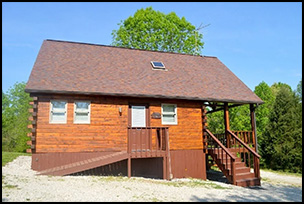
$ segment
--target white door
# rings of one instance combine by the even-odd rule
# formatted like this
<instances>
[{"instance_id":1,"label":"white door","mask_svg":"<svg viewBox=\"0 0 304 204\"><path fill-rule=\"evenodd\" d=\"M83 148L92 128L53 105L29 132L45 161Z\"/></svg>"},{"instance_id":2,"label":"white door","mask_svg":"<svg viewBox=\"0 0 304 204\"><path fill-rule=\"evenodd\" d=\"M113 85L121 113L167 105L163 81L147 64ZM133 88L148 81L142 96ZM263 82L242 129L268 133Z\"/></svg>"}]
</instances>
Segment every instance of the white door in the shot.
<instances>
[{"instance_id":1,"label":"white door","mask_svg":"<svg viewBox=\"0 0 304 204\"><path fill-rule=\"evenodd\" d=\"M145 106L132 106L131 109L131 123L132 127L146 127L146 111Z\"/></svg>"}]
</instances>

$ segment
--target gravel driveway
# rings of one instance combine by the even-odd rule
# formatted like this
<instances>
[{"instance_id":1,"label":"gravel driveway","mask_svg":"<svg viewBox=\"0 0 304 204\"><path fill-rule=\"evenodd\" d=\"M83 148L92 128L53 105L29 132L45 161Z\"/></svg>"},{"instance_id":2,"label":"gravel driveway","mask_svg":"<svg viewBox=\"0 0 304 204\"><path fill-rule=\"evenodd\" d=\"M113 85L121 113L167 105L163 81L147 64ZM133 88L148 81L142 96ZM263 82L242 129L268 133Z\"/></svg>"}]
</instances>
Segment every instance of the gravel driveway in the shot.
<instances>
[{"instance_id":1,"label":"gravel driveway","mask_svg":"<svg viewBox=\"0 0 304 204\"><path fill-rule=\"evenodd\" d=\"M8 201L11 202L15 201L20 202L28 201L32 202L43 201L47 202L66 201L74 202L87 201L111 202L116 201L120 202L127 201L143 202L148 201L156 201L216 202L234 202L238 201L247 202L271 202L302 201L302 177L285 176L273 173L261 171L262 183L261 187L255 187L245 188L232 185L221 182L209 180L205 181L197 179L174 179L170 181L142 178L113 177L93 176L64 176L64 177L37 175L35 171L31 170L31 156L20 156L2 168L2 202Z\"/></svg>"}]
</instances>

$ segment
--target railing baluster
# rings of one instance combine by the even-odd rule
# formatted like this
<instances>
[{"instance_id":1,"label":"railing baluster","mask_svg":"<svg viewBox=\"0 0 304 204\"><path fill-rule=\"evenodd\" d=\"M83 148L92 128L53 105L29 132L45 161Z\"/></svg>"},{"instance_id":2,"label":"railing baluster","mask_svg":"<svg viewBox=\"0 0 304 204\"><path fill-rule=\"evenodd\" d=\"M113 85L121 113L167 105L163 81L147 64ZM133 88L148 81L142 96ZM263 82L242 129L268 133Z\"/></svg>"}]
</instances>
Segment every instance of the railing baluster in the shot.
<instances>
[{"instance_id":1,"label":"railing baluster","mask_svg":"<svg viewBox=\"0 0 304 204\"><path fill-rule=\"evenodd\" d=\"M212 133L207 129L203 130L208 133L209 137L207 138L212 140L212 144L211 148L214 148L213 153L218 155L220 157L221 155L221 158L217 158L221 160L221 163L223 165L218 167L226 169L228 171L223 171L223 169L222 170L226 175L229 180L234 184L236 184L235 169L235 162L236 158ZM224 158L224 152L227 154L225 156L227 161L223 162ZM228 158L230 162L230 170L229 172L228 162ZM209 141L208 144L211 144ZM224 168L223 166L224 164Z\"/></svg>"},{"instance_id":2,"label":"railing baluster","mask_svg":"<svg viewBox=\"0 0 304 204\"><path fill-rule=\"evenodd\" d=\"M164 131L164 129L160 130L162 131L162 134L161 139L162 137L161 142L161 150L163 150L164 146L163 144L164 140L164 134L165 136Z\"/></svg>"},{"instance_id":3,"label":"railing baluster","mask_svg":"<svg viewBox=\"0 0 304 204\"><path fill-rule=\"evenodd\" d=\"M168 127L128 127L127 134L128 138L127 139L127 150L131 157L145 157L158 156L156 157L167 155L167 151L169 151L169 143L168 145L169 140L167 138L169 134L168 133ZM153 142L154 139L154 144Z\"/></svg>"},{"instance_id":4,"label":"railing baluster","mask_svg":"<svg viewBox=\"0 0 304 204\"><path fill-rule=\"evenodd\" d=\"M251 167L251 157L250 156L251 154L248 150L248 157L249 163L248 161L249 164L250 169ZM254 167L254 164L253 165Z\"/></svg>"},{"instance_id":5,"label":"railing baluster","mask_svg":"<svg viewBox=\"0 0 304 204\"><path fill-rule=\"evenodd\" d=\"M245 147L248 152L248 155L252 154L253 158L253 165L255 177L260 178L259 161L260 155L259 155L243 141L239 138L232 132L229 129L228 132L232 137L236 139L239 144L243 146L244 149ZM249 158L249 168L251 165L251 158Z\"/></svg>"},{"instance_id":6,"label":"railing baluster","mask_svg":"<svg viewBox=\"0 0 304 204\"><path fill-rule=\"evenodd\" d=\"M156 130L157 138L157 142L156 153L157 156L158 152L160 145L159 146L160 142L160 129L158 128Z\"/></svg>"}]
</instances>

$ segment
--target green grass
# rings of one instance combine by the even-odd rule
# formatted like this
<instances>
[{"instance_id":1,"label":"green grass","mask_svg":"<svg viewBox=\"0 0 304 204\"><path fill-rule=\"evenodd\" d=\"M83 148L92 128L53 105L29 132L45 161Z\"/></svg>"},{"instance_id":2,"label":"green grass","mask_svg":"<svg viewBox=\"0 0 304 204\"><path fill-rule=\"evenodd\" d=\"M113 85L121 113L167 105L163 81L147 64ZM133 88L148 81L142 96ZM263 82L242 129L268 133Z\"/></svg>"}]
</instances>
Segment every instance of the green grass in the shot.
<instances>
[{"instance_id":1,"label":"green grass","mask_svg":"<svg viewBox=\"0 0 304 204\"><path fill-rule=\"evenodd\" d=\"M181 187L185 186L190 187L203 187L217 189L229 189L228 187L224 187L215 183L206 181L199 179L189 178L189 181L178 181L160 182L160 184L171 186L177 187Z\"/></svg>"},{"instance_id":2,"label":"green grass","mask_svg":"<svg viewBox=\"0 0 304 204\"><path fill-rule=\"evenodd\" d=\"M287 175L291 176L302 177L302 173L296 173L286 172L278 170L266 169L262 169L260 170L274 173L282 175Z\"/></svg>"},{"instance_id":3,"label":"green grass","mask_svg":"<svg viewBox=\"0 0 304 204\"><path fill-rule=\"evenodd\" d=\"M190 187L202 187L218 189L229 189L228 187L224 187L215 183L199 179L189 178L189 180L185 181L168 181L159 179L153 180L155 179L147 179L139 177L133 177L129 178L125 176L101 176L103 177L96 176L96 182L100 181L109 182L113 182L128 181L130 182L135 181L139 181L147 183L151 183L155 184L162 185L177 187L181 187L185 186Z\"/></svg>"},{"instance_id":4,"label":"green grass","mask_svg":"<svg viewBox=\"0 0 304 204\"><path fill-rule=\"evenodd\" d=\"M26 153L12 152L2 152L2 166L4 166L9 162L13 161L15 159L19 156L31 156L31 154L30 153Z\"/></svg>"},{"instance_id":5,"label":"green grass","mask_svg":"<svg viewBox=\"0 0 304 204\"><path fill-rule=\"evenodd\" d=\"M182 181L173 181L159 180L155 180L147 179L145 180L140 178L132 177L134 181L135 180L137 179L142 181L143 182L158 184L169 186L177 187L181 187L185 186L190 187L202 187L218 189L230 189L226 187L224 187L215 183L199 179L191 178L188 179L190 180Z\"/></svg>"}]
</instances>

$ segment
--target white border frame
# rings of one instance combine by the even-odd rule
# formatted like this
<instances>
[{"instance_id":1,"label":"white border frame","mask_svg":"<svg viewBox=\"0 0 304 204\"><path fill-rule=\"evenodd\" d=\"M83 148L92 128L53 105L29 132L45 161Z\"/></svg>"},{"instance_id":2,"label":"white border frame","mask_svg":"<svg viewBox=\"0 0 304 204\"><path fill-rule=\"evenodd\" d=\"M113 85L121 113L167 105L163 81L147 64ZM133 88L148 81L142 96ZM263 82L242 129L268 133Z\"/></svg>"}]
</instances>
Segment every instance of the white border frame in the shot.
<instances>
[{"instance_id":1,"label":"white border frame","mask_svg":"<svg viewBox=\"0 0 304 204\"><path fill-rule=\"evenodd\" d=\"M90 124L91 120L91 101L85 100L75 100L74 102L74 106L73 119L73 123L76 124ZM79 122L75 121L76 117L76 102L82 102L89 103L88 109L89 107L89 112L88 117L89 117L88 121Z\"/></svg>"},{"instance_id":2,"label":"white border frame","mask_svg":"<svg viewBox=\"0 0 304 204\"><path fill-rule=\"evenodd\" d=\"M67 113L68 115L67 108L68 104L67 100L59 100L55 99L57 100L50 100L50 104L49 117L49 124L67 124ZM59 121L61 122L56 121L52 121L52 112L53 106L52 102L54 101L61 102L65 102L65 121L63 122Z\"/></svg>"},{"instance_id":3,"label":"white border frame","mask_svg":"<svg viewBox=\"0 0 304 204\"><path fill-rule=\"evenodd\" d=\"M178 116L177 111L177 104L173 104L163 103L161 105L161 116L162 124L165 125L177 125L178 123L178 119L177 114ZM175 122L164 122L163 119L163 105L173 105L175 109Z\"/></svg>"}]
</instances>

